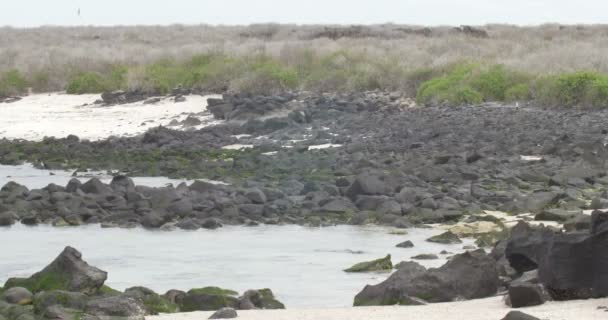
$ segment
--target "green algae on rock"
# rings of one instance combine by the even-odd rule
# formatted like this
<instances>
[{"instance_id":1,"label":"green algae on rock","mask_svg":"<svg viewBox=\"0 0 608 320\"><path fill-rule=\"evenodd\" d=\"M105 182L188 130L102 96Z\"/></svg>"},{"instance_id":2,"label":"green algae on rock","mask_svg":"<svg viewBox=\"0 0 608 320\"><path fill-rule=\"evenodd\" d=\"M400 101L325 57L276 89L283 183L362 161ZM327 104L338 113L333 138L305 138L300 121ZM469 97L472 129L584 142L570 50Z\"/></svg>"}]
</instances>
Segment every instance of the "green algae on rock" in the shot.
<instances>
[{"instance_id":1,"label":"green algae on rock","mask_svg":"<svg viewBox=\"0 0 608 320\"><path fill-rule=\"evenodd\" d=\"M363 262L356 264L349 268L344 270L345 272L354 273L361 272L384 271L390 271L393 267L391 259L391 255L390 254L385 257L371 261Z\"/></svg>"}]
</instances>

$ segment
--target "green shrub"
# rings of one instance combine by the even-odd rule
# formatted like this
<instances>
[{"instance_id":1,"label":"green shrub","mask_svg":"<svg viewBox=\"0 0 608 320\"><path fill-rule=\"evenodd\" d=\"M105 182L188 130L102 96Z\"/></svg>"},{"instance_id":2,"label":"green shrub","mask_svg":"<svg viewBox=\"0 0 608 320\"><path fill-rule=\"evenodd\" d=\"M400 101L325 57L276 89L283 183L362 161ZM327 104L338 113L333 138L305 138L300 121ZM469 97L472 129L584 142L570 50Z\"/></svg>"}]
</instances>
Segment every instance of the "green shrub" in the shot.
<instances>
[{"instance_id":1,"label":"green shrub","mask_svg":"<svg viewBox=\"0 0 608 320\"><path fill-rule=\"evenodd\" d=\"M541 78L537 83L536 88L536 93L538 101L545 106L580 107L608 107L608 75L599 74L594 72L583 71L579 72Z\"/></svg>"},{"instance_id":2,"label":"green shrub","mask_svg":"<svg viewBox=\"0 0 608 320\"><path fill-rule=\"evenodd\" d=\"M531 96L530 91L530 86L527 84L523 83L519 83L514 85L505 91L505 100L510 102L521 101L525 101L530 100Z\"/></svg>"},{"instance_id":3,"label":"green shrub","mask_svg":"<svg viewBox=\"0 0 608 320\"><path fill-rule=\"evenodd\" d=\"M591 107L608 108L608 76L603 75L595 80L592 85L588 90L586 97L586 104Z\"/></svg>"},{"instance_id":4,"label":"green shrub","mask_svg":"<svg viewBox=\"0 0 608 320\"><path fill-rule=\"evenodd\" d=\"M472 88L468 86L464 86L462 87L457 87L452 91L448 92L448 96L445 97L445 100L454 105L470 105L483 103L484 99L481 93Z\"/></svg>"},{"instance_id":5,"label":"green shrub","mask_svg":"<svg viewBox=\"0 0 608 320\"><path fill-rule=\"evenodd\" d=\"M191 71L183 66L181 66L171 59L164 59L150 65L145 68L144 88L153 90L165 94L179 85L183 85Z\"/></svg>"},{"instance_id":6,"label":"green shrub","mask_svg":"<svg viewBox=\"0 0 608 320\"><path fill-rule=\"evenodd\" d=\"M473 74L470 85L482 95L484 101L505 101L507 93L512 87L518 85L525 84L529 81L526 76L520 73L509 70L502 65L493 65L474 74Z\"/></svg>"},{"instance_id":7,"label":"green shrub","mask_svg":"<svg viewBox=\"0 0 608 320\"><path fill-rule=\"evenodd\" d=\"M66 92L70 94L100 93L108 90L108 84L106 80L101 74L94 72L84 72L75 75L70 79L66 88Z\"/></svg>"},{"instance_id":8,"label":"green shrub","mask_svg":"<svg viewBox=\"0 0 608 320\"><path fill-rule=\"evenodd\" d=\"M486 66L470 63L451 66L444 74L426 81L419 88L417 94L417 102L423 104L449 104L453 105L470 104L477 104L486 101L509 101L526 99L530 99L529 90L530 77L525 74L507 69L504 65L494 65Z\"/></svg>"},{"instance_id":9,"label":"green shrub","mask_svg":"<svg viewBox=\"0 0 608 320\"><path fill-rule=\"evenodd\" d=\"M107 78L107 90L118 90L127 87L127 75L129 69L125 66L115 66L111 71L110 75Z\"/></svg>"},{"instance_id":10,"label":"green shrub","mask_svg":"<svg viewBox=\"0 0 608 320\"><path fill-rule=\"evenodd\" d=\"M469 78L477 65L471 64L461 64L455 66L446 74L442 76L434 78L423 83L418 90L416 99L419 104L461 104L462 101L478 101L480 94L470 87L465 84Z\"/></svg>"},{"instance_id":11,"label":"green shrub","mask_svg":"<svg viewBox=\"0 0 608 320\"><path fill-rule=\"evenodd\" d=\"M295 89L299 84L299 78L296 71L279 63L279 62L268 57L262 56L252 60L241 63L238 72L243 74L231 82L231 86L234 90L255 93L270 93L283 91L289 89Z\"/></svg>"},{"instance_id":12,"label":"green shrub","mask_svg":"<svg viewBox=\"0 0 608 320\"><path fill-rule=\"evenodd\" d=\"M18 70L10 70L1 76L0 81L0 95L15 95L23 93L26 91L28 85L27 81Z\"/></svg>"}]
</instances>

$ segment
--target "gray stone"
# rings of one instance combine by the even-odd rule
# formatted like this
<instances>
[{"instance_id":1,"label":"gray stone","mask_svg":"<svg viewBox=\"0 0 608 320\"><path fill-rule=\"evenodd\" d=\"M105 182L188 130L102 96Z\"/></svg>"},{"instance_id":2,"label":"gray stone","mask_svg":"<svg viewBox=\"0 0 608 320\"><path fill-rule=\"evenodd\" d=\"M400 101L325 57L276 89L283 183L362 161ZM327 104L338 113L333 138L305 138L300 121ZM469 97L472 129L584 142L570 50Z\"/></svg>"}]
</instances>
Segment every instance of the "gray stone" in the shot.
<instances>
[{"instance_id":1,"label":"gray stone","mask_svg":"<svg viewBox=\"0 0 608 320\"><path fill-rule=\"evenodd\" d=\"M80 292L91 295L96 293L106 280L107 276L106 272L88 265L82 258L81 253L72 247L66 247L62 253L50 264L41 271L26 279L22 278L11 278L5 283L5 288L21 286L31 289L35 288L35 292L53 289L62 289L74 292ZM58 283L44 281L50 277L53 279L63 279Z\"/></svg>"},{"instance_id":2,"label":"gray stone","mask_svg":"<svg viewBox=\"0 0 608 320\"><path fill-rule=\"evenodd\" d=\"M511 311L501 320L540 320L540 319L530 315L524 313L519 311Z\"/></svg>"},{"instance_id":3,"label":"gray stone","mask_svg":"<svg viewBox=\"0 0 608 320\"><path fill-rule=\"evenodd\" d=\"M3 293L2 296L5 301L12 304L30 304L32 301L33 295L30 291L25 288L19 287L10 288Z\"/></svg>"},{"instance_id":4,"label":"gray stone","mask_svg":"<svg viewBox=\"0 0 608 320\"><path fill-rule=\"evenodd\" d=\"M516 282L518 283L513 283L509 286L508 290L509 300L512 308L517 308L526 307L540 305L545 302L540 286L536 284L524 282Z\"/></svg>"},{"instance_id":5,"label":"gray stone","mask_svg":"<svg viewBox=\"0 0 608 320\"><path fill-rule=\"evenodd\" d=\"M222 308L214 313L208 318L211 319L228 319L237 318L238 314L234 308Z\"/></svg>"}]
</instances>

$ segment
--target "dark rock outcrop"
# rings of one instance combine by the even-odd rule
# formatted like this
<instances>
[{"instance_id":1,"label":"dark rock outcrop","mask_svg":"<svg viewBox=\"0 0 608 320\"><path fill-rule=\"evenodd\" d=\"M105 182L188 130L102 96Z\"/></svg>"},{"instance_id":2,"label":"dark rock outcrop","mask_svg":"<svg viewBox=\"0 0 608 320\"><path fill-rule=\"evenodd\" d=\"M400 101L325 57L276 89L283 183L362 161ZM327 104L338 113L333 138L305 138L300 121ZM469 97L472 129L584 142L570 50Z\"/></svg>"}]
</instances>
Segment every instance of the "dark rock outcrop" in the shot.
<instances>
[{"instance_id":1,"label":"dark rock outcrop","mask_svg":"<svg viewBox=\"0 0 608 320\"><path fill-rule=\"evenodd\" d=\"M50 264L41 271L33 275L29 278L12 278L6 281L4 288L23 287L28 289L33 293L48 290L63 290L75 292L80 292L90 295L97 293L99 289L103 284L107 277L107 273L94 267L90 266L83 260L80 252L71 247L66 247L62 253Z\"/></svg>"},{"instance_id":2,"label":"dark rock outcrop","mask_svg":"<svg viewBox=\"0 0 608 320\"><path fill-rule=\"evenodd\" d=\"M502 320L540 320L540 319L522 312L518 311L512 311L508 313Z\"/></svg>"},{"instance_id":3,"label":"dark rock outcrop","mask_svg":"<svg viewBox=\"0 0 608 320\"><path fill-rule=\"evenodd\" d=\"M482 250L478 250L457 255L440 268L427 270L416 264L402 265L393 275L383 282L374 286L367 285L355 298L354 306L375 305L411 304L412 298L421 299L428 302L444 302L465 299L473 299L486 297L496 294L499 284L496 262Z\"/></svg>"},{"instance_id":4,"label":"dark rock outcrop","mask_svg":"<svg viewBox=\"0 0 608 320\"><path fill-rule=\"evenodd\" d=\"M356 264L349 268L344 270L346 272L351 272L349 273L358 272L384 271L390 271L393 267L391 259L391 255L387 255L386 257L370 261L363 262Z\"/></svg>"},{"instance_id":5,"label":"dark rock outcrop","mask_svg":"<svg viewBox=\"0 0 608 320\"><path fill-rule=\"evenodd\" d=\"M605 224L606 213L594 212L591 220L592 224L590 232L562 233L557 233L545 228L533 228L521 223L514 228L506 249L505 254L512 267L521 272L532 270L538 268L539 279L553 298L557 300L565 300L608 296L608 253L605 249L608 245L608 229Z\"/></svg>"},{"instance_id":6,"label":"dark rock outcrop","mask_svg":"<svg viewBox=\"0 0 608 320\"><path fill-rule=\"evenodd\" d=\"M239 316L234 308L222 308L214 313L208 318L211 319L231 319L236 318Z\"/></svg>"},{"instance_id":7,"label":"dark rock outcrop","mask_svg":"<svg viewBox=\"0 0 608 320\"><path fill-rule=\"evenodd\" d=\"M513 283L509 286L508 291L509 300L511 307L516 308L526 307L539 305L543 304L545 300L543 296L542 290L539 285L535 284L522 282Z\"/></svg>"}]
</instances>

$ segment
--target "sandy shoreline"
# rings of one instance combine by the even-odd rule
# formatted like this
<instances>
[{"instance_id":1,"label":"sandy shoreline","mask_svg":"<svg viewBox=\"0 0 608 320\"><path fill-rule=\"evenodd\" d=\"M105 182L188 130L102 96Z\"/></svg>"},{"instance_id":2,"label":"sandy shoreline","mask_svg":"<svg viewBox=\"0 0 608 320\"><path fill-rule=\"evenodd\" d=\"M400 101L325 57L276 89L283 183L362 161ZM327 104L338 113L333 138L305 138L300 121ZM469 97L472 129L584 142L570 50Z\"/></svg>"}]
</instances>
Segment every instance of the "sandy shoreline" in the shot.
<instances>
[{"instance_id":1,"label":"sandy shoreline","mask_svg":"<svg viewBox=\"0 0 608 320\"><path fill-rule=\"evenodd\" d=\"M459 302L433 304L425 306L418 306L400 307L396 306L318 309L301 309L242 311L238 311L238 319L247 320L406 320L410 319L423 320L498 320L503 318L511 309L504 304L501 297L493 297L491 298ZM597 307L608 306L608 298L592 300L582 300L562 302L548 302L541 306L518 309L517 310L533 315L541 319L560 320L599 319L608 317L608 313ZM170 314L146 317L147 320L194 320L207 319L214 312L194 312L190 313Z\"/></svg>"},{"instance_id":2,"label":"sandy shoreline","mask_svg":"<svg viewBox=\"0 0 608 320\"><path fill-rule=\"evenodd\" d=\"M95 101L100 99L100 95L95 94L72 95L60 93L29 95L16 102L10 103L0 103L0 138L17 139L23 139L37 141L42 140L46 135L61 138L74 134L82 139L99 140L112 136L134 136L145 132L149 129L161 125L166 126L173 120L181 121L187 118L189 114L196 114L206 111L206 101L207 97L195 95L187 96L184 102L174 102L172 98L167 97L155 104L145 104L141 102L110 106L92 105ZM204 123L196 128L202 127L216 121L208 114L199 118Z\"/></svg>"}]
</instances>

